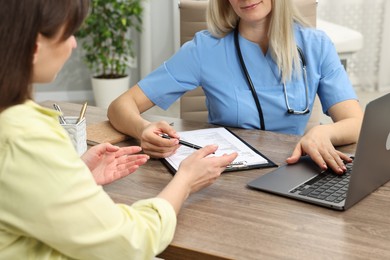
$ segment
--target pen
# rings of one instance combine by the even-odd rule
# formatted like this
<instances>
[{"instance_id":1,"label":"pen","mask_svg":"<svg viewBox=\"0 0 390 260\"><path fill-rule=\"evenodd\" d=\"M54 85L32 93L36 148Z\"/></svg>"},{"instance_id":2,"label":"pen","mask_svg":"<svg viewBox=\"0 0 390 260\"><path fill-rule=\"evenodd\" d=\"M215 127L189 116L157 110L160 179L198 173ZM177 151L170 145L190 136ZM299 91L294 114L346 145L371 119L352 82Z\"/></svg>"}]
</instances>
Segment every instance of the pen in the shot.
<instances>
[{"instance_id":1,"label":"pen","mask_svg":"<svg viewBox=\"0 0 390 260\"><path fill-rule=\"evenodd\" d=\"M197 150L203 148L200 146L196 145L189 142L184 141L179 139L179 144L192 148ZM160 134L161 137L166 139L170 139L173 137L168 136L170 135L164 134Z\"/></svg>"},{"instance_id":2,"label":"pen","mask_svg":"<svg viewBox=\"0 0 390 260\"><path fill-rule=\"evenodd\" d=\"M55 102L53 105L54 109L61 113L59 116L60 125L61 124L67 124L63 116L63 114L61 109Z\"/></svg>"},{"instance_id":3,"label":"pen","mask_svg":"<svg viewBox=\"0 0 390 260\"><path fill-rule=\"evenodd\" d=\"M81 110L80 113L79 117L76 124L80 122L85 116L85 114L87 106L87 102L86 101L83 105Z\"/></svg>"},{"instance_id":4,"label":"pen","mask_svg":"<svg viewBox=\"0 0 390 260\"><path fill-rule=\"evenodd\" d=\"M248 168L247 162L245 161L239 161L235 162L235 161L233 162L226 167L226 169L235 169L239 168L243 169L244 168Z\"/></svg>"}]
</instances>

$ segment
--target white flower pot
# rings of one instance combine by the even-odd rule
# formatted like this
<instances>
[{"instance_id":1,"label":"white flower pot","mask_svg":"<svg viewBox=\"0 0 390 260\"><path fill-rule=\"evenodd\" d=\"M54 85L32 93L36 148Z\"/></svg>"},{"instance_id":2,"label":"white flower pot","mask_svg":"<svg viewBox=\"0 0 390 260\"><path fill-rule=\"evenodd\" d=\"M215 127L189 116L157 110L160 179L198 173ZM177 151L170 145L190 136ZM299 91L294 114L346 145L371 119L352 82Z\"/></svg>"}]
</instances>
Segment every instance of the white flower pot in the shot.
<instances>
[{"instance_id":1,"label":"white flower pot","mask_svg":"<svg viewBox=\"0 0 390 260\"><path fill-rule=\"evenodd\" d=\"M120 95L129 89L130 80L130 76L116 79L107 79L91 78L93 92L96 106L103 108L108 108L111 102L115 99Z\"/></svg>"}]
</instances>

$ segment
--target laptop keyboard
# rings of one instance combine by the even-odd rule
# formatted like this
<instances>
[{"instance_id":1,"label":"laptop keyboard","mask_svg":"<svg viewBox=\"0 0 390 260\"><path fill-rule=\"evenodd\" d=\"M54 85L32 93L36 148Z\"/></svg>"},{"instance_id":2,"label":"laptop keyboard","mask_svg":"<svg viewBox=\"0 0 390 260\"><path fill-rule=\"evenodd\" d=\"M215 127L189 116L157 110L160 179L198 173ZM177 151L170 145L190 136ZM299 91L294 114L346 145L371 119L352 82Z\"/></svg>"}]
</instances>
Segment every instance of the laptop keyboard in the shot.
<instances>
[{"instance_id":1,"label":"laptop keyboard","mask_svg":"<svg viewBox=\"0 0 390 260\"><path fill-rule=\"evenodd\" d=\"M349 182L352 169L352 163L347 163L346 166L347 170L343 175L336 174L332 171L326 171L322 173L310 180L290 191L290 193L295 193L300 195L314 198L330 202L338 203L345 200L348 189Z\"/></svg>"}]
</instances>

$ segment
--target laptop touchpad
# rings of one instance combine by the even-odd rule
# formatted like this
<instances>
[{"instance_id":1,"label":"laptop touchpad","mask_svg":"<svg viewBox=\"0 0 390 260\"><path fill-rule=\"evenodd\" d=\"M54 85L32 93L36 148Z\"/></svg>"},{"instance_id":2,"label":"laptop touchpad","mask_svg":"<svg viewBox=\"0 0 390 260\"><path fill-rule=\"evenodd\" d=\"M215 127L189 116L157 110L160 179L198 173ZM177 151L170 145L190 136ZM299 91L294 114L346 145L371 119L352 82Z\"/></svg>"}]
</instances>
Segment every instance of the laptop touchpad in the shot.
<instances>
[{"instance_id":1,"label":"laptop touchpad","mask_svg":"<svg viewBox=\"0 0 390 260\"><path fill-rule=\"evenodd\" d=\"M321 172L320 168L307 156L303 156L297 164L290 165L286 165L282 166L277 169L254 180L247 184L251 187L254 188L268 191L285 193L294 188L316 176Z\"/></svg>"}]
</instances>

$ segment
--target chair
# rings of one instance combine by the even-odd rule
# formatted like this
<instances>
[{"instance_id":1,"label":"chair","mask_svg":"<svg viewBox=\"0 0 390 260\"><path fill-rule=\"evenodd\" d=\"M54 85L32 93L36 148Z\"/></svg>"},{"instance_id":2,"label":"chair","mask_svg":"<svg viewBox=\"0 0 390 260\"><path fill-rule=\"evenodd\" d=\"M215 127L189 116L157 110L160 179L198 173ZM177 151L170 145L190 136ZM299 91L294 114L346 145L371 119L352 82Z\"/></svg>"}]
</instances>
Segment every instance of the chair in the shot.
<instances>
[{"instance_id":1,"label":"chair","mask_svg":"<svg viewBox=\"0 0 390 260\"><path fill-rule=\"evenodd\" d=\"M179 4L180 20L180 41L181 45L187 41L192 39L195 33L199 31L207 28L206 19L206 10L208 1L204 0L180 0ZM183 119L201 122L207 122L208 118L208 113L205 101L205 96L201 86L200 86L194 90L188 92L181 97L180 102L180 117ZM294 0L301 13L312 26L316 26L316 0ZM307 130L320 122L321 109L317 96L313 109L312 114L307 127Z\"/></svg>"},{"instance_id":2,"label":"chair","mask_svg":"<svg viewBox=\"0 0 390 260\"><path fill-rule=\"evenodd\" d=\"M186 0L180 0L179 4L180 18L180 43L181 45L193 38L195 33L199 31L207 28L206 17L205 18L208 1ZM206 99L203 90L201 86L193 90L188 92L181 97L180 102L180 117L183 119L201 122L207 122L208 118L208 111L205 102Z\"/></svg>"}]
</instances>

